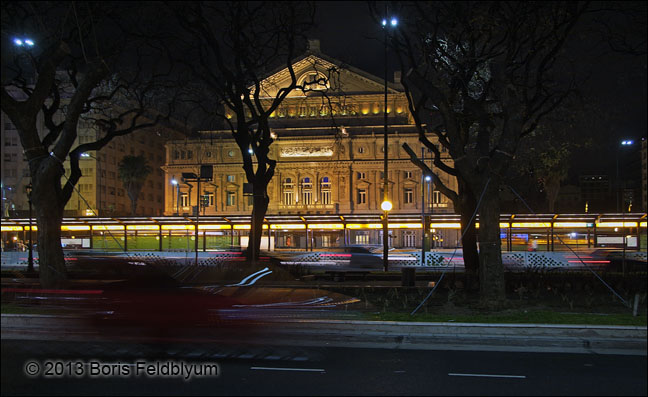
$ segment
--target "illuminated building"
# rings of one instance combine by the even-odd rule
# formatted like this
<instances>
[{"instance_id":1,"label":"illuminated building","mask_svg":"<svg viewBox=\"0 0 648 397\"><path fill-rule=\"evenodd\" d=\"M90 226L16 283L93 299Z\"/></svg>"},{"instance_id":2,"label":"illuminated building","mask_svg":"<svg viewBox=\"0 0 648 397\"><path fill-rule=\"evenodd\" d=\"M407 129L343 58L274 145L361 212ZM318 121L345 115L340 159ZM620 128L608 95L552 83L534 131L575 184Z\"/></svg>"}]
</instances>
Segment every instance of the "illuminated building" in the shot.
<instances>
[{"instance_id":1,"label":"illuminated building","mask_svg":"<svg viewBox=\"0 0 648 397\"><path fill-rule=\"evenodd\" d=\"M278 160L274 176L268 187L270 201L267 215L304 215L379 214L383 195L383 162L384 80L353 67L345 66L320 52L318 40L311 40L309 51L293 63L298 85L307 88L294 90L271 116L270 123L276 139L270 148L270 158ZM252 210L252 197L244 194L244 186L247 181L242 166L242 155L229 130L201 131L198 138L167 142L165 215L194 215L198 201L207 205L200 208L200 215L249 215ZM407 143L420 157L422 150L400 78L400 72L396 72L394 78L388 85L389 151L389 197L393 204L392 214L418 214L420 220L422 201L422 176L401 145ZM289 84L290 76L286 67L267 77L262 83L265 101L273 98L279 89ZM213 165L213 181L201 185L201 192L197 192L195 184L181 183L181 173L199 173L200 165ZM399 231L391 237L394 246L420 246L420 231ZM434 212L454 212L450 201L438 192L426 193L426 205L434 200ZM377 243L378 230L359 234L350 243ZM440 177L447 186L456 190L456 180L441 172ZM445 162L453 162L445 150L440 148ZM431 164L431 153L425 149L426 163Z\"/></svg>"}]
</instances>

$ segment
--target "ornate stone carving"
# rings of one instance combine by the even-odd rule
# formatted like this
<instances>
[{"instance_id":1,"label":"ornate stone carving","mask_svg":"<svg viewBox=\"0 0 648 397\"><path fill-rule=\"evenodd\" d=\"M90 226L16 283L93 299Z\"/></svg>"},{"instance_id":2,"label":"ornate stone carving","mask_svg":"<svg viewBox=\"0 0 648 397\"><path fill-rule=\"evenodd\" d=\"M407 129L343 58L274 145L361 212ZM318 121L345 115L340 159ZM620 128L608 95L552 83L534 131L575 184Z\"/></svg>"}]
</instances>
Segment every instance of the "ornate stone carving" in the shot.
<instances>
[{"instance_id":1,"label":"ornate stone carving","mask_svg":"<svg viewBox=\"0 0 648 397\"><path fill-rule=\"evenodd\" d=\"M282 147L280 150L280 156L283 157L329 157L333 155L333 151L332 147L316 147L303 146L299 147Z\"/></svg>"}]
</instances>

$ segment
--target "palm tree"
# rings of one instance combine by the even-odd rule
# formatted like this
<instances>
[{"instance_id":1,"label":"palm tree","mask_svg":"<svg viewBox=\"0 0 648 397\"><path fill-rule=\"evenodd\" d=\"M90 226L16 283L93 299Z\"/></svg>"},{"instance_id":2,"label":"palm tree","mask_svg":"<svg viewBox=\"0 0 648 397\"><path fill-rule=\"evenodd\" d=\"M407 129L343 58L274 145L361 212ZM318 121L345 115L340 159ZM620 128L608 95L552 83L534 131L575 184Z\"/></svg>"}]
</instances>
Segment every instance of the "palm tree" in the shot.
<instances>
[{"instance_id":1,"label":"palm tree","mask_svg":"<svg viewBox=\"0 0 648 397\"><path fill-rule=\"evenodd\" d=\"M131 201L131 209L132 215L136 214L137 203L139 194L146 178L152 171L151 167L149 166L145 157L141 155L137 156L127 155L122 158L118 165L118 169L119 177L125 188Z\"/></svg>"}]
</instances>

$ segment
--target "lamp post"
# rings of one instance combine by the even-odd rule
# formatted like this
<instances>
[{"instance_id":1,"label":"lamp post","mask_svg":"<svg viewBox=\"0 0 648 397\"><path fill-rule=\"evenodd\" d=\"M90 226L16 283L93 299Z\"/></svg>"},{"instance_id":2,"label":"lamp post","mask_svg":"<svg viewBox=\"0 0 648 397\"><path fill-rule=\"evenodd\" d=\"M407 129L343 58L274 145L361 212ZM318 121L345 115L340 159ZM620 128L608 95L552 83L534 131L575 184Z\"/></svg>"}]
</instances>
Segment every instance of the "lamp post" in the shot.
<instances>
[{"instance_id":1,"label":"lamp post","mask_svg":"<svg viewBox=\"0 0 648 397\"><path fill-rule=\"evenodd\" d=\"M625 183L622 183L620 176L620 170L622 172L622 167L619 166L619 151L624 148L632 146L635 142L633 140L625 139L620 142L620 146L617 147L616 154L616 183L617 187L616 192L617 212L622 212L621 209L620 202L624 202L622 206L625 208L625 200L623 196L624 192ZM625 210L622 211L625 212Z\"/></svg>"},{"instance_id":2,"label":"lamp post","mask_svg":"<svg viewBox=\"0 0 648 397\"><path fill-rule=\"evenodd\" d=\"M619 185L617 191L617 211L619 211L619 196L621 196L621 201L622 227L621 229L623 234L622 241L623 245L622 262L622 272L625 277L627 272L626 265L626 257L627 233L625 225L625 214L626 210L625 193L625 181L621 182L623 179L623 172L622 167L619 167L619 150L625 147L629 147L633 145L634 141L630 139L625 139L620 142L620 146L617 147L616 165L617 183ZM621 178L619 178L620 171L621 169Z\"/></svg>"},{"instance_id":3,"label":"lamp post","mask_svg":"<svg viewBox=\"0 0 648 397\"><path fill-rule=\"evenodd\" d=\"M197 198L196 213L195 236L195 265L198 266L198 251L199 229L199 218L201 201L200 198L200 185L201 181L211 181L213 174L213 170L211 165L200 165L200 175L196 175L195 173L182 173L182 179L184 183L191 182L197 182Z\"/></svg>"},{"instance_id":4,"label":"lamp post","mask_svg":"<svg viewBox=\"0 0 648 397\"><path fill-rule=\"evenodd\" d=\"M175 211L174 215L178 215L179 212L180 188L178 181L174 178L172 179L171 180L171 184L175 186L175 192L172 188L172 210L173 208L173 203L175 200ZM177 190L177 199L175 196Z\"/></svg>"},{"instance_id":5,"label":"lamp post","mask_svg":"<svg viewBox=\"0 0 648 397\"><path fill-rule=\"evenodd\" d=\"M96 161L97 169L97 175L98 175L96 188L97 194L97 210L94 216L98 216L101 212L101 202L102 204L101 195L101 165L100 160L96 157L90 154L91 153L83 152L80 157L88 159L88 158L92 158Z\"/></svg>"},{"instance_id":6,"label":"lamp post","mask_svg":"<svg viewBox=\"0 0 648 397\"><path fill-rule=\"evenodd\" d=\"M430 182L430 176L425 174L422 169L421 176L421 214L422 228L421 251L421 266L425 265L425 251L426 225L426 218L425 220L426 212L426 206L427 204L425 199L426 197L425 193L426 187L426 182ZM422 154L421 159L424 164L425 162L425 146L420 149Z\"/></svg>"},{"instance_id":7,"label":"lamp post","mask_svg":"<svg viewBox=\"0 0 648 397\"><path fill-rule=\"evenodd\" d=\"M33 259L33 252L32 229L32 203L31 199L32 187L31 181L26 187L27 196L28 200L29 208L29 236L28 259L28 272L34 272Z\"/></svg>"},{"instance_id":8,"label":"lamp post","mask_svg":"<svg viewBox=\"0 0 648 397\"><path fill-rule=\"evenodd\" d=\"M388 270L388 253L389 247L388 224L388 213L392 206L388 199L388 114L387 110L388 102L388 87L387 76L388 70L387 66L388 40L388 24L394 29L398 24L398 20L394 16L388 21L386 17L382 20L382 24L384 32L384 65L385 69L384 86L384 154L383 197L383 201L381 204L381 208L384 212L383 221L383 268L386 273Z\"/></svg>"}]
</instances>

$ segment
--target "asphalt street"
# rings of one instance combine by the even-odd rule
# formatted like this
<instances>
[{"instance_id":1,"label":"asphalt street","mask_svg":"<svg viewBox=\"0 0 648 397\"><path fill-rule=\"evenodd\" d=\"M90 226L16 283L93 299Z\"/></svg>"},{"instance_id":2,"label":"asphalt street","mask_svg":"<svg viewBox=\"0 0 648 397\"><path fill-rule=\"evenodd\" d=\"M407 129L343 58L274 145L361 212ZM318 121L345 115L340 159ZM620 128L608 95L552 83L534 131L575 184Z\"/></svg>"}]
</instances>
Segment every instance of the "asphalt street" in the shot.
<instances>
[{"instance_id":1,"label":"asphalt street","mask_svg":"<svg viewBox=\"0 0 648 397\"><path fill-rule=\"evenodd\" d=\"M2 340L2 395L320 395L646 395L646 355L614 355L458 350L449 351L441 350L329 347L323 342L321 346L297 347L280 347L266 346L223 348L208 346L190 348L186 346L110 344L106 346L97 343L57 342ZM156 361L182 363L188 366L208 363L218 365L218 375L193 376L187 381L183 377L141 373L135 376L136 365L152 364ZM56 375L51 367L49 376L43 372L53 362L85 365L84 373ZM115 364L130 366L131 374L116 373L100 376L91 374L89 367L105 368ZM40 365L40 372L31 377L24 374L33 363Z\"/></svg>"}]
</instances>

